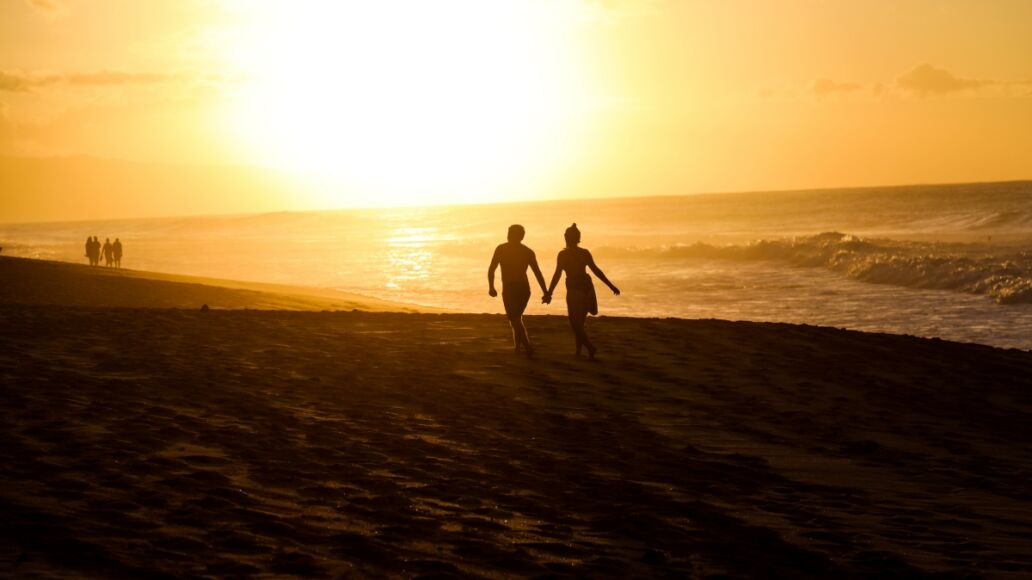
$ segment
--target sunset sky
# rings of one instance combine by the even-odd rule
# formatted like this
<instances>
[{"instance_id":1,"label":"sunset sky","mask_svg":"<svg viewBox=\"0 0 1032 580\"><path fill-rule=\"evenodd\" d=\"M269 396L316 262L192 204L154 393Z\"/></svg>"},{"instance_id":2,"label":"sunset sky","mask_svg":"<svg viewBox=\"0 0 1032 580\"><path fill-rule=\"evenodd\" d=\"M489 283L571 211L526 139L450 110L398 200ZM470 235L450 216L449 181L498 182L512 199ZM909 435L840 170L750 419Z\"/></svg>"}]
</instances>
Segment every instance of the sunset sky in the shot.
<instances>
[{"instance_id":1,"label":"sunset sky","mask_svg":"<svg viewBox=\"0 0 1032 580\"><path fill-rule=\"evenodd\" d=\"M727 0L723 1L501 0L266 2L255 0L3 0L0 4L0 155L6 158L88 156L110 168L113 160L223 168L273 170L290 193L256 204L240 191L224 191L221 205L139 205L133 211L158 214L487 201L1018 179L1032 177L1032 4L1026 0ZM65 216L33 208L25 190L42 187L29 170L7 159L0 204L24 208L25 214L0 213L0 221ZM82 196L89 192L89 178L74 185L54 195Z\"/></svg>"}]
</instances>

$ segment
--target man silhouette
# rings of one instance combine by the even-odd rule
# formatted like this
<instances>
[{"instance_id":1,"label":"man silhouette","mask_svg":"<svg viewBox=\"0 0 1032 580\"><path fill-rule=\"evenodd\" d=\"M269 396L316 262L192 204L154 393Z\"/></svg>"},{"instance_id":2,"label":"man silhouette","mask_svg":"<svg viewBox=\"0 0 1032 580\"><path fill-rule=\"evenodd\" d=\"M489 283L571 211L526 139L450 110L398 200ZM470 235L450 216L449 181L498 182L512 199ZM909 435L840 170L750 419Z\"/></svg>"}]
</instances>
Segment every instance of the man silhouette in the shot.
<instances>
[{"instance_id":1,"label":"man silhouette","mask_svg":"<svg viewBox=\"0 0 1032 580\"><path fill-rule=\"evenodd\" d=\"M525 231L522 225L511 225L508 230L508 242L497 246L488 270L489 296L497 297L494 281L495 268L501 266L503 289L502 293L504 307L512 329L515 352L519 352L523 348L529 358L534 351L521 318L530 299L530 287L526 272L528 266L532 269L544 294L545 282L533 251L521 243L525 235Z\"/></svg>"},{"instance_id":2,"label":"man silhouette","mask_svg":"<svg viewBox=\"0 0 1032 580\"><path fill-rule=\"evenodd\" d=\"M92 241L89 248L89 255L92 266L98 266L100 261L100 255L101 245L97 236L93 236Z\"/></svg>"},{"instance_id":3,"label":"man silhouette","mask_svg":"<svg viewBox=\"0 0 1032 580\"><path fill-rule=\"evenodd\" d=\"M123 252L123 247L120 239L116 237L115 241L112 245L112 254L114 265L117 269L121 267L121 260Z\"/></svg>"},{"instance_id":4,"label":"man silhouette","mask_svg":"<svg viewBox=\"0 0 1032 580\"><path fill-rule=\"evenodd\" d=\"M111 267L113 258L112 253L112 245L109 238L107 238L102 248L102 253L104 257L106 267Z\"/></svg>"}]
</instances>

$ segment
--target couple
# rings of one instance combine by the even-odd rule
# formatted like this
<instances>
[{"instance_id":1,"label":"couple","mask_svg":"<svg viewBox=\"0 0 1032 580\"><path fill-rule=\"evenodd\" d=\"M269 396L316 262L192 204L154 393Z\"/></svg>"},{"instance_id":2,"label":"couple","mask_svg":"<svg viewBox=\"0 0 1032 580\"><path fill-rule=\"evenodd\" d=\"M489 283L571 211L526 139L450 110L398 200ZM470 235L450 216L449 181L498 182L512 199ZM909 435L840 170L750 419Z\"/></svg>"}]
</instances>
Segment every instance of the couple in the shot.
<instances>
[{"instance_id":1,"label":"couple","mask_svg":"<svg viewBox=\"0 0 1032 580\"><path fill-rule=\"evenodd\" d=\"M521 317L530 298L530 287L526 272L528 266L532 269L544 294L541 302L549 304L562 272L566 271L568 317L574 334L576 345L576 355L580 358L582 349L586 347L590 359L594 360L597 349L587 336L584 324L589 313L598 314L597 301L592 281L585 269L589 268L618 296L620 292L596 265L589 251L579 246L581 234L575 223L565 231L566 248L560 251L557 258L557 266L550 285L547 289L534 252L521 243L526 233L522 225L511 225L508 231L508 242L497 246L488 271L489 293L492 297L498 296L493 282L495 270L501 264L503 287L503 298L506 314L512 327L515 349L518 353L522 348L529 358L534 352Z\"/></svg>"}]
</instances>

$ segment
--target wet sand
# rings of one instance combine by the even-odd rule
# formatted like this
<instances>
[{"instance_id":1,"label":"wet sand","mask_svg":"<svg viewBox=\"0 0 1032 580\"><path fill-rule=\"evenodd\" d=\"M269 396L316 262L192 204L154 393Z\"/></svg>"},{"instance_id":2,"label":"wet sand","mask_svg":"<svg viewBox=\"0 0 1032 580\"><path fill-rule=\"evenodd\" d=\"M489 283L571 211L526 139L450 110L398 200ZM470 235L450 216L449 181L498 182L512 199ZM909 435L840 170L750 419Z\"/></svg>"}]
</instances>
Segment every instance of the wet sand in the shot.
<instances>
[{"instance_id":1,"label":"wet sand","mask_svg":"<svg viewBox=\"0 0 1032 580\"><path fill-rule=\"evenodd\" d=\"M21 276L43 276L37 269L67 268L29 297L0 259L0 385L3 389L0 458L0 575L20 577L356 577L543 576L848 578L853 577L1018 577L1032 574L1032 352L794 325L601 317L588 322L602 357L598 363L575 359L566 320L556 316L528 318L528 327L542 354L532 361L511 354L507 326L501 315L198 310L196 292L229 292L134 275L112 277L102 299L59 305L92 275L76 267L18 260ZM244 294L217 306L237 308L283 298ZM132 304L111 304L111 292L137 293Z\"/></svg>"}]
</instances>

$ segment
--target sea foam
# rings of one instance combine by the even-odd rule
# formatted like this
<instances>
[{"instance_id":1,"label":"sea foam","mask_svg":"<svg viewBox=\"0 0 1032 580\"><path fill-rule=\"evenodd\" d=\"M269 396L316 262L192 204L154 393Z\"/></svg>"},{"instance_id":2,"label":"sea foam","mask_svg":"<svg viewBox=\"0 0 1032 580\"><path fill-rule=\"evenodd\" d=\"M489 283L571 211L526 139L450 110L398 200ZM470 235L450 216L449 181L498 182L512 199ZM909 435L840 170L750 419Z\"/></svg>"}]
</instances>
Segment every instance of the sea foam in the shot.
<instances>
[{"instance_id":1,"label":"sea foam","mask_svg":"<svg viewBox=\"0 0 1032 580\"><path fill-rule=\"evenodd\" d=\"M823 267L859 281L915 288L949 290L989 296L1001 304L1032 303L1032 252L1023 250L1000 254L998 249L976 244L945 244L869 239L837 232L828 232L810 236L799 236L782 239L765 239L746 244L732 245L716 245L700 243L642 250L604 249L603 254L613 256L621 255L662 258L696 258L734 260L770 260L783 262L796 266Z\"/></svg>"}]
</instances>

